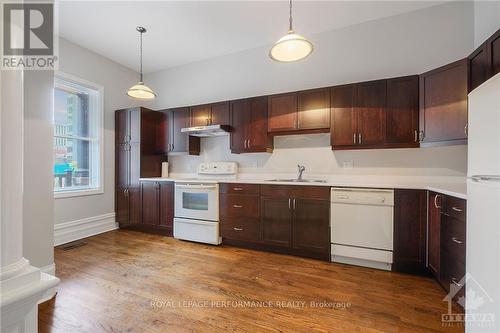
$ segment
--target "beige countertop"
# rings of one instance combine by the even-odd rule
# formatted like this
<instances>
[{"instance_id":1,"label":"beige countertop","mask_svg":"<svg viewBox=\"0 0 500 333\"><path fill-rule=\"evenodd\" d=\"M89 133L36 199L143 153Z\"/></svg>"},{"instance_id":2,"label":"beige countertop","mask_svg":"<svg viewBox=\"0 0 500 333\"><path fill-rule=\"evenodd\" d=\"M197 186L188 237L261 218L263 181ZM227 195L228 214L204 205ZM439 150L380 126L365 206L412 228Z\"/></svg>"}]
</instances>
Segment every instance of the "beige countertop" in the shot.
<instances>
[{"instance_id":1,"label":"beige countertop","mask_svg":"<svg viewBox=\"0 0 500 333\"><path fill-rule=\"evenodd\" d=\"M308 179L326 180L322 183L314 182L305 182L269 181L272 179L293 179L296 175L285 175L241 174L236 178L231 179L225 178L215 179L220 183L242 183L255 184L313 186L343 187L382 188L405 189L417 189L428 190L464 199L467 199L467 186L465 177L447 177L425 176L390 176L360 175L312 176L303 178ZM142 181L179 181L197 178L193 174L173 174L168 178L155 177L147 178L141 178Z\"/></svg>"}]
</instances>

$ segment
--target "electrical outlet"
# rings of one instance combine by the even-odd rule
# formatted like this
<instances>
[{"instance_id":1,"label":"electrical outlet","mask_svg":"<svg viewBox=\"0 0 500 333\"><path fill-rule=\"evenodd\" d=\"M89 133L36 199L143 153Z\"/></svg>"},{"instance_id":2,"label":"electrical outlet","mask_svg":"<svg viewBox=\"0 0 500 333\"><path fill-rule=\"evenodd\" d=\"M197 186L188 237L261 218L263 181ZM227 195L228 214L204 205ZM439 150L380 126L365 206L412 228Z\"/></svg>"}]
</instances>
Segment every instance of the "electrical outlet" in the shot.
<instances>
[{"instance_id":1,"label":"electrical outlet","mask_svg":"<svg viewBox=\"0 0 500 333\"><path fill-rule=\"evenodd\" d=\"M344 161L343 164L343 168L346 169L353 169L353 161Z\"/></svg>"}]
</instances>

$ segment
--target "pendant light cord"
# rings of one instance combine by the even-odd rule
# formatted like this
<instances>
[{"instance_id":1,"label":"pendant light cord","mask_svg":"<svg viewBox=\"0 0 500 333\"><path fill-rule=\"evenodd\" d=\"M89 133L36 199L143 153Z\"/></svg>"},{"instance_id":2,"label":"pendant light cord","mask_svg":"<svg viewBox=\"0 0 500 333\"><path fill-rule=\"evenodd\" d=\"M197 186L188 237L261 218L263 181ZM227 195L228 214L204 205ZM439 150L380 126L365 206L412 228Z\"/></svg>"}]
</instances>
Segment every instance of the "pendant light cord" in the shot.
<instances>
[{"instance_id":1,"label":"pendant light cord","mask_svg":"<svg viewBox=\"0 0 500 333\"><path fill-rule=\"evenodd\" d=\"M140 82L143 82L143 37L143 33L144 32L140 31Z\"/></svg>"},{"instance_id":2,"label":"pendant light cord","mask_svg":"<svg viewBox=\"0 0 500 333\"><path fill-rule=\"evenodd\" d=\"M292 24L292 0L290 0L289 3L289 31L293 31Z\"/></svg>"}]
</instances>

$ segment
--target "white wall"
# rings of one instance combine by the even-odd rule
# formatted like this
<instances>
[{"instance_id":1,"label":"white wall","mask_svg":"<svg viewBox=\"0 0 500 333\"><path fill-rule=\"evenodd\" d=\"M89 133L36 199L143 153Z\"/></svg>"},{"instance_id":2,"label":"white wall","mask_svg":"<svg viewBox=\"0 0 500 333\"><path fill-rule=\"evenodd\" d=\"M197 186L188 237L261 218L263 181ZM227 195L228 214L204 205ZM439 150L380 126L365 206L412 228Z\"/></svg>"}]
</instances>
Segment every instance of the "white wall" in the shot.
<instances>
[{"instance_id":1,"label":"white wall","mask_svg":"<svg viewBox=\"0 0 500 333\"><path fill-rule=\"evenodd\" d=\"M52 124L53 114L53 72L46 70L35 71L27 70L24 74L24 125L23 198L23 254L34 266L43 267L53 264L54 207L53 194L53 128Z\"/></svg>"},{"instance_id":2,"label":"white wall","mask_svg":"<svg viewBox=\"0 0 500 333\"><path fill-rule=\"evenodd\" d=\"M445 4L414 12L365 23L341 29L308 36L314 44L315 49L311 56L300 62L285 64L272 61L268 56L269 46L170 69L146 75L146 82L159 93L158 105L163 108L261 95L293 90L333 85L389 77L420 73L467 56L473 49L474 30L473 2L452 2Z\"/></svg>"},{"instance_id":3,"label":"white wall","mask_svg":"<svg viewBox=\"0 0 500 333\"><path fill-rule=\"evenodd\" d=\"M104 86L104 194L69 198L59 198L55 200L55 223L57 224L114 212L114 110L129 107L136 104L125 95L128 88L138 80L137 73L106 58L74 44L60 37L59 44L60 71Z\"/></svg>"},{"instance_id":4,"label":"white wall","mask_svg":"<svg viewBox=\"0 0 500 333\"><path fill-rule=\"evenodd\" d=\"M474 47L476 48L481 44L495 32L500 28L500 1L496 0L491 1L474 1Z\"/></svg>"},{"instance_id":5,"label":"white wall","mask_svg":"<svg viewBox=\"0 0 500 333\"><path fill-rule=\"evenodd\" d=\"M267 55L270 46L264 47L146 75L146 82L159 93L157 107L164 108L246 97L309 88L421 73L464 57L473 50L474 32L474 14L472 2L453 2L410 13L309 36L315 46L315 50L311 56L300 62L287 64L273 62ZM230 155L228 138L202 139L202 153L200 157L174 156L169 157L172 172L194 172L198 162L214 160L235 160L243 166L242 172L295 172L297 162L304 163L312 173L396 174L407 175L415 174L430 175L464 175L466 171L466 146L438 148L333 152L329 146L328 135L276 138L274 154L252 154ZM352 161L355 169L347 170L341 168L344 161Z\"/></svg>"}]
</instances>

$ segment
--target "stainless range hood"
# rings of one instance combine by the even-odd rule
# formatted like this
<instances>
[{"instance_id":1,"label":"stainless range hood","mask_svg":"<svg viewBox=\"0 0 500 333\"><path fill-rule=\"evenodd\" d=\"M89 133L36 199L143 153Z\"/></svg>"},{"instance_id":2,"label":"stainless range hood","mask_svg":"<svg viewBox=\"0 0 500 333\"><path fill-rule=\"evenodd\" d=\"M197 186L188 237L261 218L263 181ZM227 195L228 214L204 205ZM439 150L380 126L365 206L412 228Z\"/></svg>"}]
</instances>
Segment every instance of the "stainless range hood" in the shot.
<instances>
[{"instance_id":1,"label":"stainless range hood","mask_svg":"<svg viewBox=\"0 0 500 333\"><path fill-rule=\"evenodd\" d=\"M195 127L183 128L181 129L181 133L183 133L187 134L191 136L202 137L208 137L228 135L230 130L230 126L226 125L209 125L207 126L199 126Z\"/></svg>"}]
</instances>

